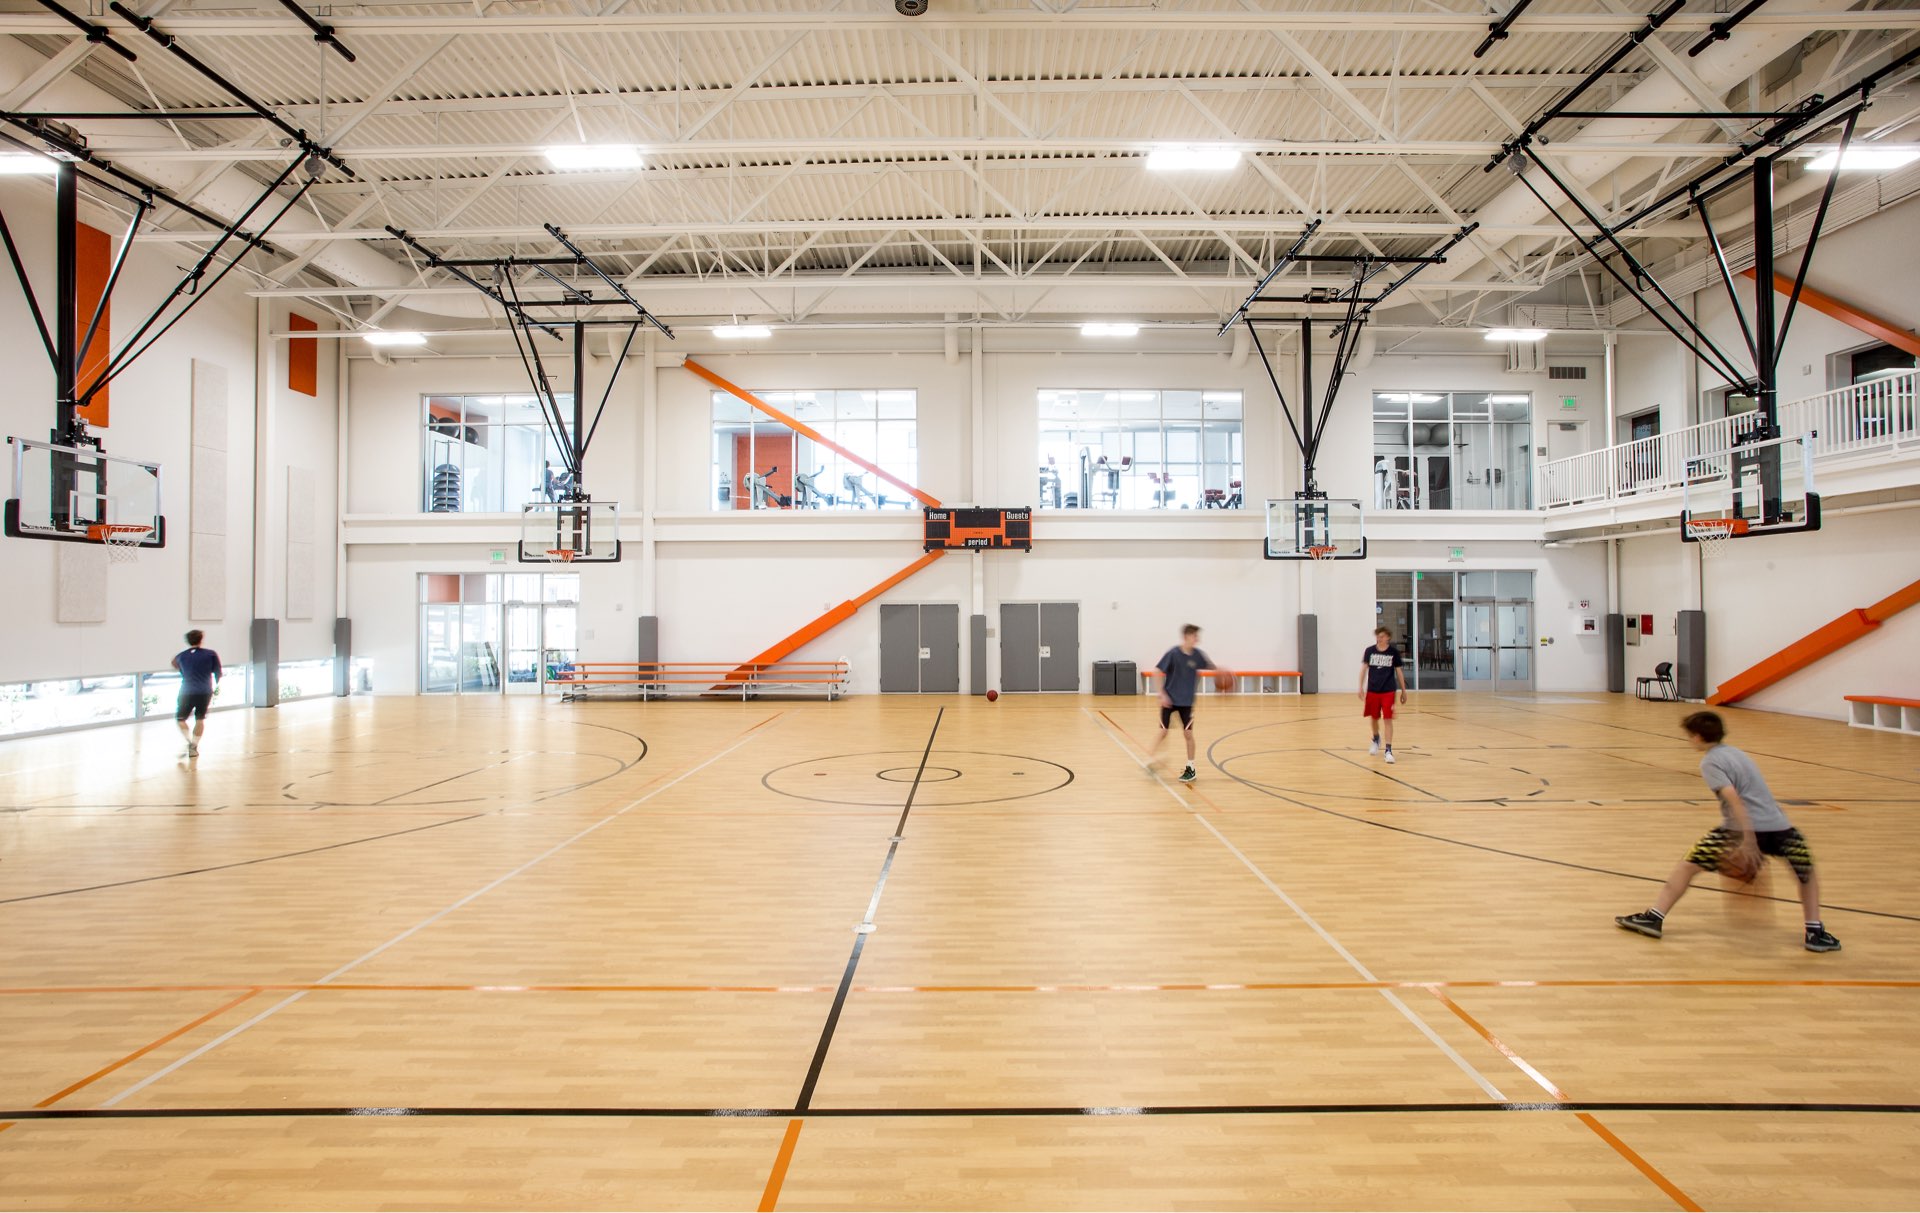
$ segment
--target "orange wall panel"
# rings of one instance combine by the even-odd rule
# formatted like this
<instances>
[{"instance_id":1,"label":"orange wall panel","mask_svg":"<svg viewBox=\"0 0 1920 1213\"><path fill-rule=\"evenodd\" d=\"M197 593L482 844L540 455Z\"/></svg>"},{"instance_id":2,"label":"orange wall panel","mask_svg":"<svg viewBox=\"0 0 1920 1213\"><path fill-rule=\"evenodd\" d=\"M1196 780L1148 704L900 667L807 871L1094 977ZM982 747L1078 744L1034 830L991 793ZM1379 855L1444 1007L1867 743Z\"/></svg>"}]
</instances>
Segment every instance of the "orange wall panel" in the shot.
<instances>
[{"instance_id":1,"label":"orange wall panel","mask_svg":"<svg viewBox=\"0 0 1920 1213\"><path fill-rule=\"evenodd\" d=\"M77 305L74 338L77 349L104 291L112 260L111 236L84 223L77 228L76 257ZM106 369L111 349L111 303L102 310L100 323L77 375L77 389L83 391ZM109 388L102 388L85 407L79 409L79 416L90 426L104 428L109 425Z\"/></svg>"},{"instance_id":2,"label":"orange wall panel","mask_svg":"<svg viewBox=\"0 0 1920 1213\"><path fill-rule=\"evenodd\" d=\"M310 338L291 338L288 342L288 390L311 396L317 396L318 340ZM317 323L296 313L289 313L289 328L295 331L317 331Z\"/></svg>"}]
</instances>

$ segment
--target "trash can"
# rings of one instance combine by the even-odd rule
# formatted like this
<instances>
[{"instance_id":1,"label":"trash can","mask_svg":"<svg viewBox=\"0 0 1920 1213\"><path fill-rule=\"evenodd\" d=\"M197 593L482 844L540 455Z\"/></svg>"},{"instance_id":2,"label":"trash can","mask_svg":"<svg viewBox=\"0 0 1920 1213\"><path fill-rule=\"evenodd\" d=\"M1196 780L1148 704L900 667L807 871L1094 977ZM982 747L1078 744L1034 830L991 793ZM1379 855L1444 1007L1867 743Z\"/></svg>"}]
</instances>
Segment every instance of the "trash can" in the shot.
<instances>
[{"instance_id":1,"label":"trash can","mask_svg":"<svg viewBox=\"0 0 1920 1213\"><path fill-rule=\"evenodd\" d=\"M1112 663L1114 669L1114 695L1139 695L1139 677L1137 663L1130 661L1119 661Z\"/></svg>"},{"instance_id":2,"label":"trash can","mask_svg":"<svg viewBox=\"0 0 1920 1213\"><path fill-rule=\"evenodd\" d=\"M1116 663L1112 661L1097 661L1093 662L1093 695L1116 695Z\"/></svg>"}]
</instances>

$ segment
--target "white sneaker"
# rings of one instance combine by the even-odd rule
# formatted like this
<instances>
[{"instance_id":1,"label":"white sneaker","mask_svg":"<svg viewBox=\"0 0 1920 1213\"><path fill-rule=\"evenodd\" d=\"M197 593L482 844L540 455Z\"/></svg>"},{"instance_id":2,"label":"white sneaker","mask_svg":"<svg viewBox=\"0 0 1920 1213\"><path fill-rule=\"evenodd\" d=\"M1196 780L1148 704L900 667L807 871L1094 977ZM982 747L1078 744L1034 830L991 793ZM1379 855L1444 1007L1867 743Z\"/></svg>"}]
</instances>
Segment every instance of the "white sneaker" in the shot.
<instances>
[{"instance_id":1,"label":"white sneaker","mask_svg":"<svg viewBox=\"0 0 1920 1213\"><path fill-rule=\"evenodd\" d=\"M1380 754L1380 740L1376 737L1371 742L1367 753L1371 756Z\"/></svg>"},{"instance_id":2,"label":"white sneaker","mask_svg":"<svg viewBox=\"0 0 1920 1213\"><path fill-rule=\"evenodd\" d=\"M1395 764L1396 762L1393 751L1389 747L1384 754L1384 761L1388 764Z\"/></svg>"},{"instance_id":3,"label":"white sneaker","mask_svg":"<svg viewBox=\"0 0 1920 1213\"><path fill-rule=\"evenodd\" d=\"M199 753L197 743L193 742L188 742L186 752L188 757L197 757Z\"/></svg>"}]
</instances>

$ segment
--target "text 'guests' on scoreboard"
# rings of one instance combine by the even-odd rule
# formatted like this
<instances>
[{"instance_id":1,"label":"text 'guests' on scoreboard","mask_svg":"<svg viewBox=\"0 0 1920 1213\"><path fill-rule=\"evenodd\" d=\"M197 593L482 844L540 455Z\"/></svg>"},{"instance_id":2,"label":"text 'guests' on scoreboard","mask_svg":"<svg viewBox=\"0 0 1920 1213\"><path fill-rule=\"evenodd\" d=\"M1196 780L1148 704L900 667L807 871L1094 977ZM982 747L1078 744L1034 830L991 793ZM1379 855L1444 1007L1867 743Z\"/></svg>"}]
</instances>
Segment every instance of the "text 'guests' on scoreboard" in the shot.
<instances>
[{"instance_id":1,"label":"text 'guests' on scoreboard","mask_svg":"<svg viewBox=\"0 0 1920 1213\"><path fill-rule=\"evenodd\" d=\"M979 550L998 549L1030 551L1032 547L1032 508L930 508L925 513L924 550L963 549Z\"/></svg>"}]
</instances>

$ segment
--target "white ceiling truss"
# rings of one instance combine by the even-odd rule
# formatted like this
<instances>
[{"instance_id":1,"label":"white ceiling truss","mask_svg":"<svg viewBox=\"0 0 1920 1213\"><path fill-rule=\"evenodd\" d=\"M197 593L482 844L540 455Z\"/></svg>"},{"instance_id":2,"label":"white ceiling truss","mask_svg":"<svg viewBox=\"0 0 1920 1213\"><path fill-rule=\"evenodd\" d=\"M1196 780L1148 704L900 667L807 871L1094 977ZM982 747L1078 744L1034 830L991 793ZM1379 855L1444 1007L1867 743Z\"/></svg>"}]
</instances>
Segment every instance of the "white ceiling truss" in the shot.
<instances>
[{"instance_id":1,"label":"white ceiling truss","mask_svg":"<svg viewBox=\"0 0 1920 1213\"><path fill-rule=\"evenodd\" d=\"M248 255L260 293L307 297L367 322L468 291L390 238L391 225L447 258L552 255L555 223L664 316L770 316L798 322L874 313L905 320L1060 318L1078 312L1187 323L1226 316L1285 247L1317 219L1312 252L1419 255L1445 241L1515 183L1487 166L1513 136L1646 23L1645 0L1536 0L1483 58L1472 56L1496 14L1465 0L1165 0L1151 8L1092 0L934 0L926 17L904 18L885 0L776 0L727 6L727 0L502 0L309 6L358 57L348 64L272 0L149 0L137 9L230 80L351 165L355 177L329 171L302 202L309 223L278 257ZM1580 110L1606 110L1644 82L1664 77L1702 114L1654 137L1611 136L1581 119L1559 119L1533 151L1550 160L1606 157L1611 165L1576 192L1600 215L1617 216L1732 151L1758 124L1735 114L1783 109L1811 92L1837 90L1920 40L1920 0L1772 0L1735 33L1779 45L1722 88L1688 52L1728 6L1697 0L1580 96ZM292 154L265 123L228 120L236 99L165 53L120 17L79 2L68 7L140 55L137 65L103 52L52 11L0 12L15 53L0 76L0 108L17 113L167 110L169 122L72 122L95 152L211 207L235 172L265 182ZM1398 313L1425 324L1467 325L1520 300L1601 321L1611 297L1552 214L1489 219L1454 255L1472 263L1449 278L1415 278ZM1896 78L1873 96L1859 138L1920 145L1920 88ZM1144 156L1160 142L1232 144L1241 165L1223 175L1147 173ZM636 144L646 166L619 172L561 172L546 163L544 147L581 141ZM1687 258L1699 225L1664 215L1633 232L1660 259ZM383 282L356 281L327 250L360 244L392 264ZM202 244L206 226L173 217L139 235L151 244Z\"/></svg>"}]
</instances>

